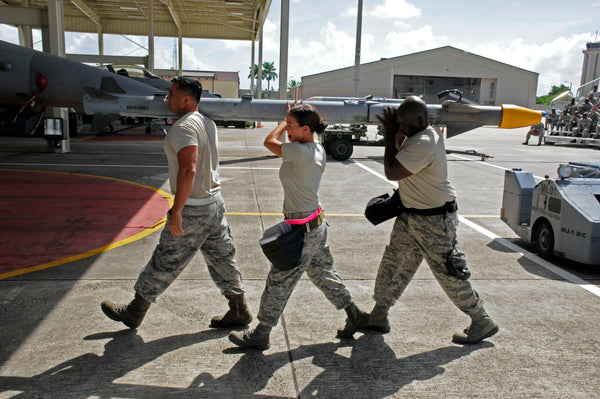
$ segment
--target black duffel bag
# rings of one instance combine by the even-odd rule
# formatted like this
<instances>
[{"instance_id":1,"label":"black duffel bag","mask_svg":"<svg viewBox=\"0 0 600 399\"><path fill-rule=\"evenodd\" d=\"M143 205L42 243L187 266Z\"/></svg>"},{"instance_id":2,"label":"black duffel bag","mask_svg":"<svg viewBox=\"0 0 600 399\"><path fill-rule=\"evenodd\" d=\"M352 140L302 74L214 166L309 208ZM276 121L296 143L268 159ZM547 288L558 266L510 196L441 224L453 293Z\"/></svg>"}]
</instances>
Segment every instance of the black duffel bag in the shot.
<instances>
[{"instance_id":1,"label":"black duffel bag","mask_svg":"<svg viewBox=\"0 0 600 399\"><path fill-rule=\"evenodd\" d=\"M263 237L258 241L265 255L273 265L276 268L280 270L289 270L298 266L302 252L304 239L304 231L300 228L295 228L285 222L281 222L269 228L265 231Z\"/></svg>"},{"instance_id":2,"label":"black duffel bag","mask_svg":"<svg viewBox=\"0 0 600 399\"><path fill-rule=\"evenodd\" d=\"M395 189L391 197L388 193L372 198L368 203L364 211L365 216L373 225L377 225L383 222L399 215L403 206L397 189Z\"/></svg>"}]
</instances>

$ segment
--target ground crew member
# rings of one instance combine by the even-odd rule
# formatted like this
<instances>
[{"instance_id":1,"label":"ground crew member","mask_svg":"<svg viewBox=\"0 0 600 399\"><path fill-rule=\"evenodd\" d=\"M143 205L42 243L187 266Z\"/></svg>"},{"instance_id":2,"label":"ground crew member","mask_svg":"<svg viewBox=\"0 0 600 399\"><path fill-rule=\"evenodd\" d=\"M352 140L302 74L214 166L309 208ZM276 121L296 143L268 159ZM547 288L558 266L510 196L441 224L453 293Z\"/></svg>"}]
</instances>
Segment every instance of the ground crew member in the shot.
<instances>
[{"instance_id":1,"label":"ground crew member","mask_svg":"<svg viewBox=\"0 0 600 399\"><path fill-rule=\"evenodd\" d=\"M378 116L385 129L384 167L387 179L398 180L400 198L406 210L398 215L394 224L389 243L384 251L375 282L374 295L375 305L370 315L370 320L365 328L381 332L389 332L388 310L400 297L424 258L437 280L453 303L462 311L471 317L472 321L469 327L453 336L453 343L474 344L497 333L498 327L484 310L483 302L469 281L470 272L466 266L465 254L459 248L456 235L458 222L455 191L448 179L446 154L443 138L428 122L427 106L424 101L415 96L410 96L397 108L385 107L383 119Z\"/></svg>"},{"instance_id":2,"label":"ground crew member","mask_svg":"<svg viewBox=\"0 0 600 399\"><path fill-rule=\"evenodd\" d=\"M296 284L305 271L310 279L325 295L328 300L338 309L345 309L347 316L346 326L338 331L338 338L349 338L360 328L364 327L368 319L368 314L358 309L351 294L344 284L333 264L333 258L327 244L327 223L324 219L319 202L318 190L326 162L326 154L322 145L315 141L315 133L321 134L327 125L313 106L308 104L300 104L289 109L287 116L267 137L264 142L266 148L283 159L279 174L284 192L284 202L283 209L286 221L290 224L305 231L301 256L298 264L291 266L273 264L267 278L266 285L261 298L260 307L257 318L259 323L255 329L230 333L229 338L235 344L243 348L268 349L271 329L276 325ZM289 143L282 143L280 139L284 131L288 133Z\"/></svg>"},{"instance_id":3,"label":"ground crew member","mask_svg":"<svg viewBox=\"0 0 600 399\"><path fill-rule=\"evenodd\" d=\"M550 132L557 128L558 123L559 119L559 115L556 113L556 109L552 107L551 112L551 113L546 116L545 121L545 129L549 131Z\"/></svg>"},{"instance_id":4,"label":"ground crew member","mask_svg":"<svg viewBox=\"0 0 600 399\"><path fill-rule=\"evenodd\" d=\"M175 196L173 206L169 212L167 223L151 258L140 273L134 287L136 297L128 305L116 305L109 301L104 301L101 306L105 314L113 320L122 322L130 328L137 328L141 323L149 306L164 292L185 268L199 250L203 255L212 279L229 302L229 309L224 316L216 316L211 321L211 327L220 328L247 325L252 319L245 300L242 279L235 257L235 248L224 213L225 205L220 191L217 130L214 122L197 111L203 87L197 80L186 77L175 77L167 98L169 110L175 113L179 118L173 125L165 139L164 147L168 162L171 190Z\"/></svg>"},{"instance_id":5,"label":"ground crew member","mask_svg":"<svg viewBox=\"0 0 600 399\"><path fill-rule=\"evenodd\" d=\"M525 142L521 143L524 145L528 145L529 138L533 135L538 137L538 144L536 145L541 145L542 139L544 135L544 125L541 123L533 125L532 125L530 129L527 133Z\"/></svg>"}]
</instances>

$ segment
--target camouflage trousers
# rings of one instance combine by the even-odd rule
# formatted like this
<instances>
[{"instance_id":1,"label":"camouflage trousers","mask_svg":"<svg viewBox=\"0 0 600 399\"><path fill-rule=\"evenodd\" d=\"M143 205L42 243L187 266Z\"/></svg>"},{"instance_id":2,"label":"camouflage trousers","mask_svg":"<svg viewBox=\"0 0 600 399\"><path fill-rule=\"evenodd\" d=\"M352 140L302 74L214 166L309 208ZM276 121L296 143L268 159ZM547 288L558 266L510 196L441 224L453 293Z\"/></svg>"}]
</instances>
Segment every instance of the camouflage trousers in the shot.
<instances>
[{"instance_id":1,"label":"camouflage trousers","mask_svg":"<svg viewBox=\"0 0 600 399\"><path fill-rule=\"evenodd\" d=\"M413 277L424 258L425 259L437 281L450 299L460 310L469 315L476 315L483 310L483 303L469 281L460 279L449 273L446 265L448 261L458 267L466 266L465 254L460 250L457 241L457 232L458 220L456 212L443 215L426 216L404 213L397 217L392 231L390 241L385 250L379 267L374 290L374 298L376 303L390 307L398 300Z\"/></svg>"},{"instance_id":2,"label":"camouflage trousers","mask_svg":"<svg viewBox=\"0 0 600 399\"><path fill-rule=\"evenodd\" d=\"M230 232L228 223L224 215L225 205L221 196L217 194L218 198L212 204L197 206L184 206L182 213L182 226L185 233L180 237L173 236L168 227L168 221L161 234L159 242L146 266L141 270L134 288L138 294L148 301L154 302L157 297L166 290L187 266L199 250L203 256L212 279L223 294L228 293L239 294L244 292L241 275L235 257L235 246Z\"/></svg>"},{"instance_id":3,"label":"camouflage trousers","mask_svg":"<svg viewBox=\"0 0 600 399\"><path fill-rule=\"evenodd\" d=\"M261 324L272 327L276 325L297 283L305 271L312 282L324 293L326 297L338 310L347 307L353 302L353 298L333 265L333 258L327 244L327 222L323 221L319 227L304 234L304 244L299 265L291 270L280 270L272 266L266 281L266 285L261 298L260 306L257 318Z\"/></svg>"}]
</instances>

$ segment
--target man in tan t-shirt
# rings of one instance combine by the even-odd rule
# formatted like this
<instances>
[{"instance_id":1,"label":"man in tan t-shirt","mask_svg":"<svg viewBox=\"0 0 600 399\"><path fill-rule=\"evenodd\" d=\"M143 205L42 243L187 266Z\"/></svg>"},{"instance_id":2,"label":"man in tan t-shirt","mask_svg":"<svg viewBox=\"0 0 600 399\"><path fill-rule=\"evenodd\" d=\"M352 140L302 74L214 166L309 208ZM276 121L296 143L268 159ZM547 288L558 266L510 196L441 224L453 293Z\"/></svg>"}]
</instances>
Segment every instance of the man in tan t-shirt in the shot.
<instances>
[{"instance_id":1,"label":"man in tan t-shirt","mask_svg":"<svg viewBox=\"0 0 600 399\"><path fill-rule=\"evenodd\" d=\"M141 323L149 306L178 276L200 250L206 262L211 277L229 303L229 311L223 316L212 317L210 326L217 328L237 327L249 324L252 318L245 301L241 275L235 259L235 247L225 215L225 205L220 193L219 168L216 125L213 121L198 112L198 105L202 91L202 85L194 79L183 77L174 78L167 98L169 109L179 117L166 136L164 146L168 162L171 191L174 195L174 203L168 215L167 225L162 231L160 240L151 258L141 272L134 287L135 299L127 305L116 305L109 301L102 302L102 309L109 318L122 322L130 328L137 328Z\"/></svg>"},{"instance_id":2,"label":"man in tan t-shirt","mask_svg":"<svg viewBox=\"0 0 600 399\"><path fill-rule=\"evenodd\" d=\"M389 243L386 247L379 267L374 290L375 305L366 328L381 332L389 332L388 309L396 303L416 272L423 259L425 259L437 280L453 303L473 320L471 325L462 332L454 334L452 342L464 344L473 344L493 335L499 330L484 309L482 301L469 282L470 273L466 264L465 255L458 246L457 235L456 193L448 178L446 153L443 138L428 122L427 106L419 97L408 97L396 110L387 106L384 110L384 118L379 118L385 128L385 142L384 165L386 177L390 180L397 180L400 198L404 206L394 224Z\"/></svg>"}]
</instances>

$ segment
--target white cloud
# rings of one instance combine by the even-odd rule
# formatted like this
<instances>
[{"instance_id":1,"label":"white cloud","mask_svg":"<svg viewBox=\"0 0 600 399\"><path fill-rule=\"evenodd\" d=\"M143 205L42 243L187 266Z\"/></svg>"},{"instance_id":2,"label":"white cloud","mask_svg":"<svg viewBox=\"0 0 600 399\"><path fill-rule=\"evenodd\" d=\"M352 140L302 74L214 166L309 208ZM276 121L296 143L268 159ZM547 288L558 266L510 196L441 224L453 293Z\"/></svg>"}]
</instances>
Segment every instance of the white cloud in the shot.
<instances>
[{"instance_id":1,"label":"white cloud","mask_svg":"<svg viewBox=\"0 0 600 399\"><path fill-rule=\"evenodd\" d=\"M385 38L385 45L383 48L387 54L383 56L390 58L410 53L422 51L438 47L444 46L446 41L444 37L436 37L431 26L426 25L416 30L408 31L396 31L388 33Z\"/></svg>"},{"instance_id":2,"label":"white cloud","mask_svg":"<svg viewBox=\"0 0 600 399\"><path fill-rule=\"evenodd\" d=\"M548 93L553 85L572 84L574 88L578 87L583 60L582 50L589 38L589 34L580 34L567 37L559 37L550 42L539 44L527 42L523 39L516 39L505 46L480 44L471 47L466 44L458 44L457 47L474 53L492 59L535 72L539 73L537 95L544 95Z\"/></svg>"},{"instance_id":3,"label":"white cloud","mask_svg":"<svg viewBox=\"0 0 600 399\"><path fill-rule=\"evenodd\" d=\"M365 13L369 16L385 19L408 19L421 16L421 10L414 5L404 0L384 0L383 4L376 5L373 9L370 9Z\"/></svg>"},{"instance_id":4,"label":"white cloud","mask_svg":"<svg viewBox=\"0 0 600 399\"><path fill-rule=\"evenodd\" d=\"M0 40L1 40L12 43L18 43L19 38L18 37L18 28L3 24L0 24Z\"/></svg>"}]
</instances>

